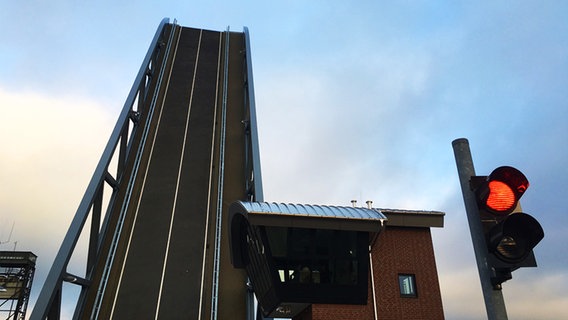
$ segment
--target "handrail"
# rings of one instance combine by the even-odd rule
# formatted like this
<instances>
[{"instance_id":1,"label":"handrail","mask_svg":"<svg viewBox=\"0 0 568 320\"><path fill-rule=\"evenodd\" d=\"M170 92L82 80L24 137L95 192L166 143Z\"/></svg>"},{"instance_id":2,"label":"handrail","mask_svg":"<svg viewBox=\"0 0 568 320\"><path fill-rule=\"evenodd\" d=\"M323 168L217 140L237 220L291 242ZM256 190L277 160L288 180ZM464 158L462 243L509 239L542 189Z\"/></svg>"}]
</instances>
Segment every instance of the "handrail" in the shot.
<instances>
[{"instance_id":1,"label":"handrail","mask_svg":"<svg viewBox=\"0 0 568 320\"><path fill-rule=\"evenodd\" d=\"M139 107L145 104L147 96L147 89L150 85L152 78L151 71L160 48L160 41L165 27L169 22L169 18L164 18L159 25L121 112L108 142L67 232L46 279L30 316L30 320L51 319L60 319L62 288L63 281L74 283L86 286L90 283L90 275L100 248L99 236L105 233L109 217L107 215L100 234L98 230L101 216L103 193L105 182L112 188L111 202L113 202L118 189L116 184L122 177L122 173L126 163L128 152L131 146L130 142L137 130L140 113L146 112ZM89 249L87 265L87 279L82 279L68 274L66 270L86 221L92 211L92 218ZM116 150L119 145L119 156L117 178L115 178L109 173L108 169ZM132 121L134 128L129 132L129 125ZM133 106L138 100L138 106ZM113 204L109 204L110 209Z\"/></svg>"},{"instance_id":2,"label":"handrail","mask_svg":"<svg viewBox=\"0 0 568 320\"><path fill-rule=\"evenodd\" d=\"M212 276L211 311L210 319L217 320L218 312L219 275L220 269L220 260L222 228L224 172L225 166L225 158L227 106L228 90L229 60L230 32L228 27L225 36L225 47L223 63L223 86L221 110L220 132L218 174L217 196L214 251L213 268Z\"/></svg>"}]
</instances>

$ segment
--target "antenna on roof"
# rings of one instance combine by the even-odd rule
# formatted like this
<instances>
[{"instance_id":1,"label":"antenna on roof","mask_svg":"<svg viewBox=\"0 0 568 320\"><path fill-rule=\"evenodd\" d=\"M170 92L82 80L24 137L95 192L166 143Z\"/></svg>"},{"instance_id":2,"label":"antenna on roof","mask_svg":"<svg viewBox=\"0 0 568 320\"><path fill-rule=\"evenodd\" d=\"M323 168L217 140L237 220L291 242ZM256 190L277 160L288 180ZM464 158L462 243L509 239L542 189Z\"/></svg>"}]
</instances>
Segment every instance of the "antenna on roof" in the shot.
<instances>
[{"instance_id":1,"label":"antenna on roof","mask_svg":"<svg viewBox=\"0 0 568 320\"><path fill-rule=\"evenodd\" d=\"M11 241L12 234L14 229L15 223L15 221L14 221L11 228L8 238L6 241L1 241L0 239L0 245L8 243Z\"/></svg>"}]
</instances>

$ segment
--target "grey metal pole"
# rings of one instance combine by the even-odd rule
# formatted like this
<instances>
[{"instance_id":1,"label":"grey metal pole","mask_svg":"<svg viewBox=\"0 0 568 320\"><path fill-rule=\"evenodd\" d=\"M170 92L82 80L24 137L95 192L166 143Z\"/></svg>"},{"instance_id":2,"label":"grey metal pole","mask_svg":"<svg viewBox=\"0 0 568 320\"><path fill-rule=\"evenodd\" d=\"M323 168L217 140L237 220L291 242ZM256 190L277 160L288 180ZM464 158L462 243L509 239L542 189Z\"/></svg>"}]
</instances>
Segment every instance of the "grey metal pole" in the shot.
<instances>
[{"instance_id":1,"label":"grey metal pole","mask_svg":"<svg viewBox=\"0 0 568 320\"><path fill-rule=\"evenodd\" d=\"M471 177L476 175L470 150L468 140L464 138L460 138L453 141L452 143L465 206L469 226L479 273L487 314L489 320L506 320L508 319L505 305L501 289L494 289L491 283L491 277L492 271L488 264L488 253L482 224L479 218L477 203L475 198L475 194L470 190L470 181Z\"/></svg>"}]
</instances>

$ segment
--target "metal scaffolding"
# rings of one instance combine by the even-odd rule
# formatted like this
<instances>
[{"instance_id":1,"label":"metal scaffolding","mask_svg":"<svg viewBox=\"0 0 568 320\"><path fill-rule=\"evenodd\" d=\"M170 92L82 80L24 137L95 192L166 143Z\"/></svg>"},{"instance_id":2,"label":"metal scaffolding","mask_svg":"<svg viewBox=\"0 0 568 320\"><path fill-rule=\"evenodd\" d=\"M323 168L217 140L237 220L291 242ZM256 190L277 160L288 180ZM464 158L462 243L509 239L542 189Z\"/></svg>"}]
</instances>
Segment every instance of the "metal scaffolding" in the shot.
<instances>
[{"instance_id":1,"label":"metal scaffolding","mask_svg":"<svg viewBox=\"0 0 568 320\"><path fill-rule=\"evenodd\" d=\"M3 319L25 319L26 312L35 270L36 255L30 252L10 251L0 251L0 317Z\"/></svg>"}]
</instances>

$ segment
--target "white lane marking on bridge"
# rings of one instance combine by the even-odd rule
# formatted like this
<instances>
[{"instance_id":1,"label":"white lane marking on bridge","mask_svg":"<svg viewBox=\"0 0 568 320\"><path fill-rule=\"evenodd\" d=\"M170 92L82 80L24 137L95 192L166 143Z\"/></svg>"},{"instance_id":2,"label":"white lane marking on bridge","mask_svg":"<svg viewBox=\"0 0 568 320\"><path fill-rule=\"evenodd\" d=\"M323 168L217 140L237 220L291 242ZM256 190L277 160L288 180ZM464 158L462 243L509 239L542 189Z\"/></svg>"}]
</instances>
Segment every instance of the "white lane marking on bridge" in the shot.
<instances>
[{"instance_id":1,"label":"white lane marking on bridge","mask_svg":"<svg viewBox=\"0 0 568 320\"><path fill-rule=\"evenodd\" d=\"M148 161L142 182L142 185L135 212L135 214L128 241L123 262L120 273L118 278L118 282L117 287L114 298L109 319L113 319L115 308L121 285L122 280L129 251L137 219L142 197L145 189L145 185L153 154L155 144L158 132L160 127L163 110L163 104L164 104L169 87L174 62L176 58L178 47L179 42L181 35L181 30L176 43L176 47L171 65L162 105L159 116L151 147Z\"/></svg>"},{"instance_id":2,"label":"white lane marking on bridge","mask_svg":"<svg viewBox=\"0 0 568 320\"><path fill-rule=\"evenodd\" d=\"M175 215L182 170L185 153L185 149L188 133L192 104L199 58L200 56L202 33L201 29L198 42L197 54L195 59L195 63L189 102L187 115L186 119L183 143L182 142L181 156L179 162L178 174L176 184L175 192L173 200L173 204L170 221L167 242L163 265L160 284L159 292L156 305L155 319L157 320L159 313L161 300L164 281L168 258L173 225Z\"/></svg>"}]
</instances>

